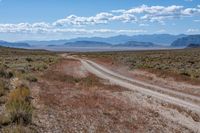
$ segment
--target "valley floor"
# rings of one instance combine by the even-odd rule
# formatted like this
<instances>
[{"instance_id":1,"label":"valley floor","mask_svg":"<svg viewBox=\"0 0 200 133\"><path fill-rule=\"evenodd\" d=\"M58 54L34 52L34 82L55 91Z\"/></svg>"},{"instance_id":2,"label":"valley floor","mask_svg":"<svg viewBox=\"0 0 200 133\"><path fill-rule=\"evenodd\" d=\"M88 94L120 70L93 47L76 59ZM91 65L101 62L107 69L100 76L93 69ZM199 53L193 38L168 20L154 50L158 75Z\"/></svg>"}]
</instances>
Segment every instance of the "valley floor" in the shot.
<instances>
[{"instance_id":1,"label":"valley floor","mask_svg":"<svg viewBox=\"0 0 200 133\"><path fill-rule=\"evenodd\" d=\"M89 63L64 54L64 58L41 75L37 83L31 83L30 86L33 98L33 104L36 109L33 118L33 122L38 128L38 132L52 132L56 133L65 132L114 132L129 133L136 132L140 133L147 132L174 132L181 133L200 132L200 113L198 110L200 107L200 86L196 86L181 82L174 81L173 79L162 79L148 72L140 70L130 71L124 66L110 64L109 61L93 60L95 62L106 68L104 72L94 68L96 71L92 70L93 68L88 68L87 65L92 65ZM151 95L147 95L136 89L137 87L146 88L154 92L178 99L180 101L190 103L196 107L193 108L187 107L176 103L167 102L163 99L159 99ZM116 73L134 80L132 84L136 87L131 89L122 85L120 86L112 80L108 78L110 76L121 82L125 82L126 79L124 79L111 74ZM100 77L103 72L105 78ZM110 74L106 72L107 70L112 71Z\"/></svg>"}]
</instances>

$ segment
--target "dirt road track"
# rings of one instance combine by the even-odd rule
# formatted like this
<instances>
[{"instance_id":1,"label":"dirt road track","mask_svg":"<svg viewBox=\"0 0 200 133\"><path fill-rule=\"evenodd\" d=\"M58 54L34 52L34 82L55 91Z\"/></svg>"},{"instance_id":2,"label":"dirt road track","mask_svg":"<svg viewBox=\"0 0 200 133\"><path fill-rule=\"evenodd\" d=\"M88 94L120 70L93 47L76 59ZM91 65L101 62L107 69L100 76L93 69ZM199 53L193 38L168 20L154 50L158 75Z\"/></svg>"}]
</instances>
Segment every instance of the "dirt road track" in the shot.
<instances>
[{"instance_id":1,"label":"dirt road track","mask_svg":"<svg viewBox=\"0 0 200 133\"><path fill-rule=\"evenodd\" d=\"M164 93L165 91L165 90L161 88L161 90L161 92L155 91L157 90L149 89L146 84L142 86L137 83L130 78L123 76L112 71L92 61L84 59L80 59L80 60L87 70L92 73L96 75L101 78L109 80L112 83L129 89L132 90L139 92L146 95L151 96L157 99L162 101L180 106L192 111L196 112L196 113L200 114L200 107L199 105L192 102L186 101L182 99L169 95ZM194 96L181 93L177 92L177 95L179 95L183 97L193 99L199 101L200 99L199 97ZM156 88L159 89L160 89L160 88ZM172 93L174 93L173 91Z\"/></svg>"}]
</instances>

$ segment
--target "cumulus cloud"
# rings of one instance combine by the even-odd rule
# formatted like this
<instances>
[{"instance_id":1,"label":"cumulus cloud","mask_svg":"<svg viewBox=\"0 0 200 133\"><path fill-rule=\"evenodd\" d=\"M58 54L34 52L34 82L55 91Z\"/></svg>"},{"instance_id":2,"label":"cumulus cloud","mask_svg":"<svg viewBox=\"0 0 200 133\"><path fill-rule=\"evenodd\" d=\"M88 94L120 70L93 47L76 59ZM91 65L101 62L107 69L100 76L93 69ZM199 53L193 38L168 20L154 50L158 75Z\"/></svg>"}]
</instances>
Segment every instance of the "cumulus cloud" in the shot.
<instances>
[{"instance_id":1,"label":"cumulus cloud","mask_svg":"<svg viewBox=\"0 0 200 133\"><path fill-rule=\"evenodd\" d=\"M84 25L105 24L114 21L123 22L127 23L128 22L139 22L143 23L145 21L154 22L158 22L164 25L164 21L170 19L176 19L184 17L187 17L195 15L200 15L200 8L199 4L196 8L185 8L182 6L175 5L167 6L152 6L142 5L137 7L136 7L126 10L125 9L113 10L109 12L105 12L99 13L94 16L87 17L72 15L66 17L66 18L58 20L53 24L56 25L62 26L71 25Z\"/></svg>"},{"instance_id":2,"label":"cumulus cloud","mask_svg":"<svg viewBox=\"0 0 200 133\"><path fill-rule=\"evenodd\" d=\"M135 29L129 30L124 29L126 30L119 29L121 30L107 29L92 29L74 28L63 28L57 27L47 23L42 22L40 23L35 23L31 24L27 23L11 24L0 24L0 33L32 33L30 34L39 33L65 33L82 34L92 34L97 33L101 34L106 33L143 33L147 31L143 30L139 30Z\"/></svg>"},{"instance_id":3,"label":"cumulus cloud","mask_svg":"<svg viewBox=\"0 0 200 133\"><path fill-rule=\"evenodd\" d=\"M121 21L125 23L130 22L136 22L137 21L137 17L135 15L131 14L124 14L117 16L112 16L114 17L110 18L110 20L117 21Z\"/></svg>"},{"instance_id":4,"label":"cumulus cloud","mask_svg":"<svg viewBox=\"0 0 200 133\"><path fill-rule=\"evenodd\" d=\"M141 5L141 6L130 8L132 9L127 9L113 10L109 12L105 12L97 13L96 15L87 17L86 16L82 16L70 15L65 18L54 21L56 22L50 23L42 22L30 24L30 23L8 24L0 24L0 32L3 33L19 33L17 32L26 33L52 33L50 32L57 33L63 33L70 32L79 34L80 33L86 33L90 34L97 33L133 33L146 32L143 30L123 30L101 29L93 29L95 30L82 29L81 27L77 28L70 28L68 27L75 26L93 25L102 24L106 24L114 22L125 23L135 23L139 25L137 26L149 26L149 22L157 22L163 25L164 25L166 20L183 18L184 17L199 16L200 14L200 4L196 7L190 8L186 8L183 6L174 5L168 6L153 6ZM196 31L191 29L187 31L189 32Z\"/></svg>"},{"instance_id":5,"label":"cumulus cloud","mask_svg":"<svg viewBox=\"0 0 200 133\"><path fill-rule=\"evenodd\" d=\"M80 17L75 15L71 15L63 19L57 20L56 23L55 21L53 25L59 26L70 25L83 25L98 24L103 24L108 23L108 21L114 16L110 13L103 12L96 15L97 16L85 17Z\"/></svg>"},{"instance_id":6,"label":"cumulus cloud","mask_svg":"<svg viewBox=\"0 0 200 133\"><path fill-rule=\"evenodd\" d=\"M18 33L16 32L25 33L32 33L45 32L52 28L54 28L50 26L50 24L42 22L43 23L37 23L31 24L27 23L11 24L0 24L0 32L3 33Z\"/></svg>"}]
</instances>

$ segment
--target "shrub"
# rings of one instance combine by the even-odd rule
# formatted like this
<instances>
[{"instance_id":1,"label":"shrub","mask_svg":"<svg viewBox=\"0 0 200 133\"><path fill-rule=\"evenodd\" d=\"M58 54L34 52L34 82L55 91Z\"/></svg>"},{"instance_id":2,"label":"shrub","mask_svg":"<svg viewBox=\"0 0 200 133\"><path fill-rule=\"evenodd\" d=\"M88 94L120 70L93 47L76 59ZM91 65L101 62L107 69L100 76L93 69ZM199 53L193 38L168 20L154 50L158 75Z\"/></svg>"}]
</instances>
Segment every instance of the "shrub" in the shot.
<instances>
[{"instance_id":1,"label":"shrub","mask_svg":"<svg viewBox=\"0 0 200 133\"><path fill-rule=\"evenodd\" d=\"M33 61L33 59L29 57L28 58L27 56L26 61L31 62Z\"/></svg>"},{"instance_id":2,"label":"shrub","mask_svg":"<svg viewBox=\"0 0 200 133\"><path fill-rule=\"evenodd\" d=\"M27 97L31 96L30 95L30 91L29 88L25 87L26 86L22 86L17 88L16 89L11 91L8 97L8 102L17 101L26 101Z\"/></svg>"},{"instance_id":3,"label":"shrub","mask_svg":"<svg viewBox=\"0 0 200 133\"><path fill-rule=\"evenodd\" d=\"M6 71L4 68L0 68L0 77L5 78L11 78L15 75L10 71Z\"/></svg>"},{"instance_id":4,"label":"shrub","mask_svg":"<svg viewBox=\"0 0 200 133\"><path fill-rule=\"evenodd\" d=\"M4 95L5 91L5 85L3 81L1 79L0 84L0 96Z\"/></svg>"},{"instance_id":5,"label":"shrub","mask_svg":"<svg viewBox=\"0 0 200 133\"><path fill-rule=\"evenodd\" d=\"M30 95L30 90L26 87L22 86L19 88L14 89L16 90L11 91L8 97L8 100L6 104L6 109L12 122L22 123L27 124L31 122L32 118L32 114L33 108L29 99Z\"/></svg>"},{"instance_id":6,"label":"shrub","mask_svg":"<svg viewBox=\"0 0 200 133\"><path fill-rule=\"evenodd\" d=\"M31 123L32 119L32 111L33 109L29 102L23 101L13 101L9 103L6 106L7 110L9 114L9 116L12 122L22 123L26 124Z\"/></svg>"},{"instance_id":7,"label":"shrub","mask_svg":"<svg viewBox=\"0 0 200 133\"><path fill-rule=\"evenodd\" d=\"M1 125L5 126L10 124L11 121L9 117L5 115L0 115L0 125Z\"/></svg>"},{"instance_id":8,"label":"shrub","mask_svg":"<svg viewBox=\"0 0 200 133\"><path fill-rule=\"evenodd\" d=\"M26 74L25 79L31 82L37 82L38 81L37 78L32 75L27 75Z\"/></svg>"}]
</instances>

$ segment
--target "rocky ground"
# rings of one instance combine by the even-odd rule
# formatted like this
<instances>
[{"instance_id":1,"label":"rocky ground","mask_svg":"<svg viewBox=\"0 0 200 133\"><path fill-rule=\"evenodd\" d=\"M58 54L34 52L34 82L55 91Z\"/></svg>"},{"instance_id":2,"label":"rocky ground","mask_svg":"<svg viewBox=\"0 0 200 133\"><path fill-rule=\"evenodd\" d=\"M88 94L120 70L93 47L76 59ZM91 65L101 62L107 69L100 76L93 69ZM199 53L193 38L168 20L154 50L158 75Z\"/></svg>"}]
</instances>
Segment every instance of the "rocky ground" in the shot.
<instances>
[{"instance_id":1,"label":"rocky ground","mask_svg":"<svg viewBox=\"0 0 200 133\"><path fill-rule=\"evenodd\" d=\"M185 111L176 106L161 102L149 96L146 96L137 92L126 89L115 85L111 85L108 81L100 79L89 73L82 65L79 61L71 59L64 59L40 76L38 83L33 83L31 84L33 99L34 97L33 103L35 107L34 120L34 124L36 124L38 128L38 132L52 132L56 133L67 132L91 132L89 133L98 132L125 132L129 133L136 132L140 133L145 132L175 132L179 133L199 132L199 122L200 120L198 114Z\"/></svg>"}]
</instances>

